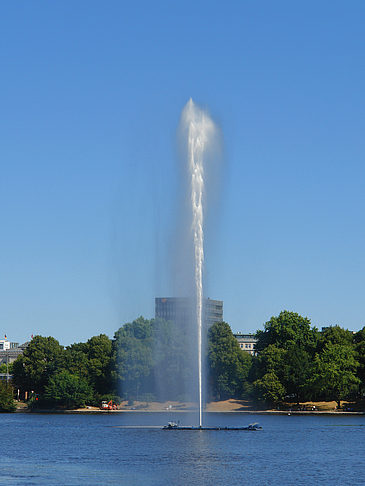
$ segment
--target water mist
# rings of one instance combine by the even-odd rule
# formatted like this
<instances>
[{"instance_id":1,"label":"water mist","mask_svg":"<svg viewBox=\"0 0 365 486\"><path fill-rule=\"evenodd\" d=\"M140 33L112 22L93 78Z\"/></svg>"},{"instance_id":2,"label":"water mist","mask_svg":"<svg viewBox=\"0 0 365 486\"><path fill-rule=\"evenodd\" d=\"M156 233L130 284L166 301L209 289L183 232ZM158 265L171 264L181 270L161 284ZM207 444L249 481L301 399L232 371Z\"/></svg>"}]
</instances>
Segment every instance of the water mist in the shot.
<instances>
[{"instance_id":1,"label":"water mist","mask_svg":"<svg viewBox=\"0 0 365 486\"><path fill-rule=\"evenodd\" d=\"M195 296L198 352L198 373L199 407L199 426L202 427L202 411L203 407L202 398L202 388L203 384L202 375L202 338L203 316L203 275L204 253L204 218L205 210L204 205L205 197L205 186L204 173L207 153L216 133L216 127L214 123L207 113L200 108L190 99L183 110L181 118L181 129L185 140L186 146L187 162L189 174L191 212L191 227L193 240Z\"/></svg>"}]
</instances>

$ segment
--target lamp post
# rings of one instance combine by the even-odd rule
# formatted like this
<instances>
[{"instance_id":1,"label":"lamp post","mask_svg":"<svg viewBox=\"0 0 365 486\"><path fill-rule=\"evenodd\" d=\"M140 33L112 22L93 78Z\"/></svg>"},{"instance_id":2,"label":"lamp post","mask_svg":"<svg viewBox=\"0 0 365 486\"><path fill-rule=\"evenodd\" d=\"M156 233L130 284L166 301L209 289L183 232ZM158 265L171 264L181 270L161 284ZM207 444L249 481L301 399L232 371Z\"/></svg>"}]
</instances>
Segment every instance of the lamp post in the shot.
<instances>
[{"instance_id":1,"label":"lamp post","mask_svg":"<svg viewBox=\"0 0 365 486\"><path fill-rule=\"evenodd\" d=\"M7 358L6 363L7 365L6 380L8 384L9 378L9 355L7 350L6 355Z\"/></svg>"}]
</instances>

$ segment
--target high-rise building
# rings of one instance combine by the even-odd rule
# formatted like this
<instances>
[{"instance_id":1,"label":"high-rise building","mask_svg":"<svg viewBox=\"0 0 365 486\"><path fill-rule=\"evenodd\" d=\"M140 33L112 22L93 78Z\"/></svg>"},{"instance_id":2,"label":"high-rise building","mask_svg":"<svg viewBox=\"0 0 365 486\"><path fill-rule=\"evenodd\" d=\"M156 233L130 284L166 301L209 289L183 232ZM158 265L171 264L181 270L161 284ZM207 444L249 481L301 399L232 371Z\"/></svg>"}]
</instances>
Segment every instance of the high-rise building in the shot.
<instances>
[{"instance_id":1,"label":"high-rise building","mask_svg":"<svg viewBox=\"0 0 365 486\"><path fill-rule=\"evenodd\" d=\"M196 318L195 311L194 301L192 298L182 297L159 297L155 299L155 317L172 321L180 325L189 324L193 323ZM223 301L222 301L205 298L203 300L203 325L209 328L213 323L223 321Z\"/></svg>"}]
</instances>

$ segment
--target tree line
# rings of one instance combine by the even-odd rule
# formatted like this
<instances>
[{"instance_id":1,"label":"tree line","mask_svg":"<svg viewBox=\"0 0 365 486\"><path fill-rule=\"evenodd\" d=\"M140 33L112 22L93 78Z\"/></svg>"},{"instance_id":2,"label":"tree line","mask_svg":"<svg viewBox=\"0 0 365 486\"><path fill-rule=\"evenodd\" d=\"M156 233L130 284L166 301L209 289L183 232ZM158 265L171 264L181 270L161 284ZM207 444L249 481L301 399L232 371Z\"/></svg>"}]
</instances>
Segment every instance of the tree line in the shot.
<instances>
[{"instance_id":1,"label":"tree line","mask_svg":"<svg viewBox=\"0 0 365 486\"><path fill-rule=\"evenodd\" d=\"M35 336L12 366L12 385L24 396L27 391L32 406L75 408L86 405L100 405L101 400L122 400L135 401L167 400L188 401L196 396L194 386L188 387L189 383L196 383L196 364L187 350L191 344L185 332L173 323L159 319L145 319L141 317L119 328L112 340L104 334L90 338L87 342L64 347L53 337ZM243 399L252 399L267 405L277 405L284 401L300 403L305 401L334 400L340 405L340 400L361 398L365 393L365 327L355 334L338 326L331 326L320 332L304 317L292 312L284 311L278 316L272 317L257 334L256 354L252 356L240 348L227 322L219 322L209 328L205 349L207 382L206 400ZM10 409L13 389L3 382L0 386L0 409Z\"/></svg>"}]
</instances>

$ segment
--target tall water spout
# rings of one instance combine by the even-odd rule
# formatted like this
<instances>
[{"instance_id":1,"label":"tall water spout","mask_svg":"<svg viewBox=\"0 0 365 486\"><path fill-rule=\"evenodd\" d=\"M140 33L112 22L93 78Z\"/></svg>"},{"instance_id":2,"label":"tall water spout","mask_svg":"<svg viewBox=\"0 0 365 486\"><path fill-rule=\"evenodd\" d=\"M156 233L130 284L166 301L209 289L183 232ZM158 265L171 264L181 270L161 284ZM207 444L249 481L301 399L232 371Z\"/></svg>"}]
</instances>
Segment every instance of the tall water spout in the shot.
<instances>
[{"instance_id":1,"label":"tall water spout","mask_svg":"<svg viewBox=\"0 0 365 486\"><path fill-rule=\"evenodd\" d=\"M192 230L194 249L194 262L195 292L198 353L198 378L199 400L199 426L202 427L202 411L203 407L202 398L202 347L203 303L203 274L204 252L204 173L205 155L214 136L216 129L215 125L207 113L201 109L190 99L183 110L181 120L187 144L187 159L189 171L190 185L191 194Z\"/></svg>"}]
</instances>

